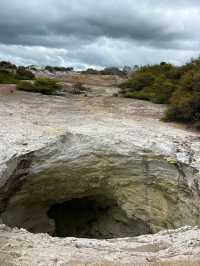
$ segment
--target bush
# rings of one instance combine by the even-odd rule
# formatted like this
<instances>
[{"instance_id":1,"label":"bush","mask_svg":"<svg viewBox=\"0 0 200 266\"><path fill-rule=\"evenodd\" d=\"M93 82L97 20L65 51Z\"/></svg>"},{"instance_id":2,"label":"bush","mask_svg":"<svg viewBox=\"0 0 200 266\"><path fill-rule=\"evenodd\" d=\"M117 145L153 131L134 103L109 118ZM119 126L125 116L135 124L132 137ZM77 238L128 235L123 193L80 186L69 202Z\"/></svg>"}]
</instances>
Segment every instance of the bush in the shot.
<instances>
[{"instance_id":1,"label":"bush","mask_svg":"<svg viewBox=\"0 0 200 266\"><path fill-rule=\"evenodd\" d=\"M18 82L18 80L30 80L34 79L34 74L30 71L27 70L23 67L18 67L18 68L14 65L10 64L12 63L2 61L1 63L0 61L0 83L9 84L15 83L14 84Z\"/></svg>"},{"instance_id":2,"label":"bush","mask_svg":"<svg viewBox=\"0 0 200 266\"><path fill-rule=\"evenodd\" d=\"M172 97L164 118L167 121L174 121L183 122L189 124L193 124L195 128L199 129L200 121L200 77L199 68L197 71L196 67L196 63L195 65L195 69L191 70L191 69L183 75L181 79L180 80L180 87L174 93Z\"/></svg>"},{"instance_id":3,"label":"bush","mask_svg":"<svg viewBox=\"0 0 200 266\"><path fill-rule=\"evenodd\" d=\"M133 74L133 76L126 82L121 84L120 86L122 89L122 93L128 91L126 90L127 88L129 92L139 91L143 89L152 85L155 79L155 75L154 77L151 73L146 72L148 73L138 71Z\"/></svg>"},{"instance_id":4,"label":"bush","mask_svg":"<svg viewBox=\"0 0 200 266\"><path fill-rule=\"evenodd\" d=\"M28 81L21 81L17 83L17 89L19 90L33 92L35 91L34 84L32 82Z\"/></svg>"},{"instance_id":5,"label":"bush","mask_svg":"<svg viewBox=\"0 0 200 266\"><path fill-rule=\"evenodd\" d=\"M15 84L16 82L15 76L12 71L6 70L0 70L0 83L3 84Z\"/></svg>"},{"instance_id":6,"label":"bush","mask_svg":"<svg viewBox=\"0 0 200 266\"><path fill-rule=\"evenodd\" d=\"M26 81L22 81L17 84L17 89L20 90L32 92L40 93L48 95L50 95L54 94L62 88L62 86L55 80L54 80L47 78L37 78L33 83Z\"/></svg>"},{"instance_id":7,"label":"bush","mask_svg":"<svg viewBox=\"0 0 200 266\"><path fill-rule=\"evenodd\" d=\"M38 92L49 95L53 94L57 91L61 89L62 87L56 80L43 77L39 78L37 78L34 83L35 91L36 92Z\"/></svg>"},{"instance_id":8,"label":"bush","mask_svg":"<svg viewBox=\"0 0 200 266\"><path fill-rule=\"evenodd\" d=\"M97 75L100 74L98 70L92 68L88 68L87 70L81 72L84 74L93 74Z\"/></svg>"},{"instance_id":9,"label":"bush","mask_svg":"<svg viewBox=\"0 0 200 266\"><path fill-rule=\"evenodd\" d=\"M47 66L44 68L50 72L56 72L56 71L60 72L64 72L73 71L73 67L61 67L51 66Z\"/></svg>"},{"instance_id":10,"label":"bush","mask_svg":"<svg viewBox=\"0 0 200 266\"><path fill-rule=\"evenodd\" d=\"M193 93L185 92L183 95L183 90L180 91L176 91L172 98L169 106L166 112L165 117L165 121L176 121L183 122L191 124L197 124L200 120L200 93Z\"/></svg>"},{"instance_id":11,"label":"bush","mask_svg":"<svg viewBox=\"0 0 200 266\"><path fill-rule=\"evenodd\" d=\"M86 70L82 71L83 74L87 74L102 75L117 75L122 77L126 77L127 75L131 70L131 68L127 66L125 66L122 70L117 67L109 67L102 69L104 70L99 70L91 68L89 68Z\"/></svg>"},{"instance_id":12,"label":"bush","mask_svg":"<svg viewBox=\"0 0 200 266\"><path fill-rule=\"evenodd\" d=\"M20 67L19 67L16 72L15 78L18 80L31 80L35 78L35 76L31 71L24 69L26 68Z\"/></svg>"},{"instance_id":13,"label":"bush","mask_svg":"<svg viewBox=\"0 0 200 266\"><path fill-rule=\"evenodd\" d=\"M117 67L108 67L103 70L99 71L100 74L105 75L116 75L123 76L127 74L122 71Z\"/></svg>"},{"instance_id":14,"label":"bush","mask_svg":"<svg viewBox=\"0 0 200 266\"><path fill-rule=\"evenodd\" d=\"M155 103L168 104L168 107L164 119L166 121L175 121L182 122L193 125L196 129L200 130L200 57L181 67L176 67L163 62L160 65L146 66L137 69L127 81L120 85L122 96L127 97L148 100Z\"/></svg>"},{"instance_id":15,"label":"bush","mask_svg":"<svg viewBox=\"0 0 200 266\"><path fill-rule=\"evenodd\" d=\"M0 61L0 69L8 69L13 70L17 69L17 66L9 62L5 61Z\"/></svg>"},{"instance_id":16,"label":"bush","mask_svg":"<svg viewBox=\"0 0 200 266\"><path fill-rule=\"evenodd\" d=\"M130 92L126 92L125 97L128 98L133 98L143 100L150 100L150 96L149 93L144 90L140 91Z\"/></svg>"},{"instance_id":17,"label":"bush","mask_svg":"<svg viewBox=\"0 0 200 266\"><path fill-rule=\"evenodd\" d=\"M159 78L155 80L155 81L149 89L150 93L149 94L149 100L155 103L164 104L165 104L169 103L173 93L177 88L177 86L169 80L163 77L164 78Z\"/></svg>"},{"instance_id":18,"label":"bush","mask_svg":"<svg viewBox=\"0 0 200 266\"><path fill-rule=\"evenodd\" d=\"M149 75L142 73L142 74L138 80L137 78L134 82L132 81L128 81L123 88L124 84L122 84L122 94L126 97L134 98L138 99L147 100L151 101L155 103L161 103L159 104L169 103L171 97L173 93L177 88L177 86L173 84L170 80L168 80L163 76L156 78L151 76L153 75ZM132 87L128 89L126 88L127 84Z\"/></svg>"}]
</instances>

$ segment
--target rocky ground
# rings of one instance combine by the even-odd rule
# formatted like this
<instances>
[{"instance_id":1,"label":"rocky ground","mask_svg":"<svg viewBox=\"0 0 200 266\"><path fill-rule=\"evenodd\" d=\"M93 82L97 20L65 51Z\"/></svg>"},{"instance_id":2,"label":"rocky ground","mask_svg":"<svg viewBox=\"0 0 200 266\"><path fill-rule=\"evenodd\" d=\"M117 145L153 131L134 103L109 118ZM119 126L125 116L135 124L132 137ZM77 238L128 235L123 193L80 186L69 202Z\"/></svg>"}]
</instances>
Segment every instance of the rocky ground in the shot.
<instances>
[{"instance_id":1,"label":"rocky ground","mask_svg":"<svg viewBox=\"0 0 200 266\"><path fill-rule=\"evenodd\" d=\"M24 230L12 229L3 225L0 228L0 265L33 265L139 265L171 265L197 265L200 257L200 232L196 225L200 226L199 211L199 200L200 194L199 185L200 135L180 125L160 122L165 107L146 102L120 98L111 96L116 89L114 87L103 90L98 86L92 87L95 92L88 97L69 95L64 97L18 92L14 95L0 95L0 198L1 222L13 227L23 227L32 232L41 233L53 233L56 225L47 216L47 212L53 204L69 201L75 198L80 199L91 197L96 200L100 196L116 202L116 206L110 206L110 211L99 218L91 227L100 235L125 236L124 238L115 238L111 240L93 240L77 238L54 238L46 234L32 234ZM180 228L186 225L191 225L181 229L164 231L158 234L127 238L127 237L150 232L155 233L164 229ZM128 231L120 231L124 223L132 229ZM125 215L119 218L119 212L116 207ZM77 231L78 236L83 232Z\"/></svg>"},{"instance_id":2,"label":"rocky ground","mask_svg":"<svg viewBox=\"0 0 200 266\"><path fill-rule=\"evenodd\" d=\"M1 224L0 229L0 265L5 266L46 266L87 265L110 266L127 265L144 266L148 265L157 266L195 266L200 265L200 230L197 228L191 228L187 227L176 230L168 230L155 235L147 235L134 238L127 238L111 240L95 240L71 238L62 239L58 238L53 238L45 234L38 235L29 233L25 230L11 229Z\"/></svg>"}]
</instances>

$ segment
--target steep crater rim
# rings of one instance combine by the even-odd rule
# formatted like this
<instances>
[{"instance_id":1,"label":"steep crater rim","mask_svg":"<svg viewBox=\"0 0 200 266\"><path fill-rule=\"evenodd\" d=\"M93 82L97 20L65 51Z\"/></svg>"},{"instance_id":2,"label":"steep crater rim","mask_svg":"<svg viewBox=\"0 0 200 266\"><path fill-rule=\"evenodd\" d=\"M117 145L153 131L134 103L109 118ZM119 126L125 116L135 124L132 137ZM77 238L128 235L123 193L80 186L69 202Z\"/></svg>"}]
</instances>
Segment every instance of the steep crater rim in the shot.
<instances>
[{"instance_id":1,"label":"steep crater rim","mask_svg":"<svg viewBox=\"0 0 200 266\"><path fill-rule=\"evenodd\" d=\"M34 174L30 174L31 167L30 162L35 157L28 157L17 161L17 167L3 191L10 191L3 194L8 198L0 214L0 221L8 226L23 228L33 233L47 233L52 236L61 237L71 237L101 239L132 237L140 235L155 233L164 229L173 229L188 225L194 226L200 224L199 215L199 196L196 184L197 177L194 169L181 164L177 166L174 162L167 160L160 156L144 156L136 153L134 156L101 156L97 155L80 157L79 159L71 161L57 161L46 165ZM190 184L186 181L190 177Z\"/></svg>"}]
</instances>

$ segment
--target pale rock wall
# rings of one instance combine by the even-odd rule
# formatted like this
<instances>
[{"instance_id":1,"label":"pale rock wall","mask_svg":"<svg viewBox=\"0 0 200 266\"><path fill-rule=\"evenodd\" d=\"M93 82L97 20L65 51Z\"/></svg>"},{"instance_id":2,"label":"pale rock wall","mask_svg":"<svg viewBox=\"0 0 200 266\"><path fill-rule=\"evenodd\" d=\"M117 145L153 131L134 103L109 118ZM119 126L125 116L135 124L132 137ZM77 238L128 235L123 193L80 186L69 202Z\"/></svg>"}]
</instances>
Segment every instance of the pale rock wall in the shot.
<instances>
[{"instance_id":1,"label":"pale rock wall","mask_svg":"<svg viewBox=\"0 0 200 266\"><path fill-rule=\"evenodd\" d=\"M69 156L73 154L74 144L74 137L76 142L80 143L80 147L86 144L83 137L68 135L68 137L64 137L50 146L25 156L21 161L19 160L18 165L11 175L12 182L6 189L10 196L4 209L1 218L3 222L10 226L14 226L23 227L33 232L52 232L55 230L54 225L47 215L48 210L53 204L67 201L77 198L96 197L101 196L111 200L115 200L119 207L126 215L127 223L134 221L148 225L150 231L155 233L163 229L177 228L186 225L200 225L199 210L199 192L196 186L198 178L198 171L193 168L166 157L143 151L126 155L115 153L111 151L90 151L86 149L83 154L74 154L70 159ZM136 236L141 232L135 232ZM16 187L12 186L16 183ZM23 165L23 172L21 169Z\"/></svg>"}]
</instances>

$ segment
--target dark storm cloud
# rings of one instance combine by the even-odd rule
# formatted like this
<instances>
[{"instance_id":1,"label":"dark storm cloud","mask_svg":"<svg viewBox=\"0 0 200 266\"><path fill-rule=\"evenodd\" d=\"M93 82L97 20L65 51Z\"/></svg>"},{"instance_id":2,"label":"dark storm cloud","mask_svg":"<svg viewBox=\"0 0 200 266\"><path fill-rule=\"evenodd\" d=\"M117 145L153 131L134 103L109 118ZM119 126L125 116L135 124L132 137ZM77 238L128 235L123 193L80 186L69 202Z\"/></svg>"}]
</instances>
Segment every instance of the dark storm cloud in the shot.
<instances>
[{"instance_id":1,"label":"dark storm cloud","mask_svg":"<svg viewBox=\"0 0 200 266\"><path fill-rule=\"evenodd\" d=\"M163 59L180 63L198 52L200 41L199 27L200 23L200 2L193 0L188 1L184 0L171 1L163 0L142 0L138 1L130 0L103 0L99 1L89 0L36 0L32 1L22 0L1 0L0 11L0 56L8 58L11 53L13 59L24 63L32 62L45 64L47 62L58 64L62 64L66 62L70 62L75 65L108 65L115 64L120 65L125 64L146 63L156 62ZM55 58L55 60L50 60L50 56L40 55L43 48ZM24 51L30 51L30 55Z\"/></svg>"}]
</instances>

